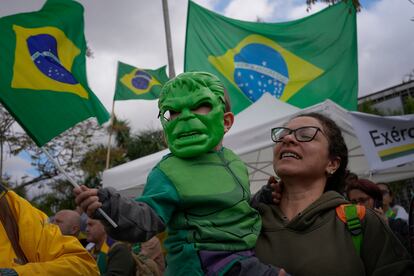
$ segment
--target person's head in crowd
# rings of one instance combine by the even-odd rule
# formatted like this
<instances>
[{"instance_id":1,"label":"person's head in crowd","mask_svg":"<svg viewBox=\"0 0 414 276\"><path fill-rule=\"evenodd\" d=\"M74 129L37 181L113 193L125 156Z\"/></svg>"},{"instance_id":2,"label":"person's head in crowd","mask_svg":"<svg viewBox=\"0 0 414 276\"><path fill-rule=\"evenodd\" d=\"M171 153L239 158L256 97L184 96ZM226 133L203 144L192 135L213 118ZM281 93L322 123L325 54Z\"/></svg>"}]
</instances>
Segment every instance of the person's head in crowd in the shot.
<instances>
[{"instance_id":1,"label":"person's head in crowd","mask_svg":"<svg viewBox=\"0 0 414 276\"><path fill-rule=\"evenodd\" d=\"M345 181L345 185L349 185L347 184L358 180L358 175L348 170L346 172Z\"/></svg>"},{"instance_id":2,"label":"person's head in crowd","mask_svg":"<svg viewBox=\"0 0 414 276\"><path fill-rule=\"evenodd\" d=\"M86 213L84 212L80 206L76 206L75 210L80 216L80 229L81 233L85 233L86 231L87 221L88 217Z\"/></svg>"},{"instance_id":3,"label":"person's head in crowd","mask_svg":"<svg viewBox=\"0 0 414 276\"><path fill-rule=\"evenodd\" d=\"M383 207L385 211L392 207L393 205L393 195L392 190L391 190L389 185L385 183L378 183L377 185L381 192L383 197Z\"/></svg>"},{"instance_id":4,"label":"person's head in crowd","mask_svg":"<svg viewBox=\"0 0 414 276\"><path fill-rule=\"evenodd\" d=\"M63 235L69 235L73 236L78 237L80 230L80 225L81 223L79 214L75 211L71 210L68 210L64 209L66 210L61 210L55 214L53 221L53 223L57 225L60 229Z\"/></svg>"},{"instance_id":5,"label":"person's head in crowd","mask_svg":"<svg viewBox=\"0 0 414 276\"><path fill-rule=\"evenodd\" d=\"M100 248L106 240L107 236L106 231L105 233L104 225L98 220L88 218L86 230L86 238L88 242L90 242L95 243L97 248Z\"/></svg>"},{"instance_id":6,"label":"person's head in crowd","mask_svg":"<svg viewBox=\"0 0 414 276\"><path fill-rule=\"evenodd\" d=\"M344 184L346 169L348 162L348 151L340 129L336 123L326 116L319 113L305 113L293 118L283 127L272 129L272 140L277 143L274 148L274 169L277 175L285 182L290 179L295 180L305 179L318 184L322 192L333 190L333 191L342 192Z\"/></svg>"},{"instance_id":7,"label":"person's head in crowd","mask_svg":"<svg viewBox=\"0 0 414 276\"><path fill-rule=\"evenodd\" d=\"M383 199L381 191L377 185L371 181L367 179L359 179L348 183L346 189L346 193L348 198L352 203L356 204L363 205L368 208L377 208L382 207L382 199Z\"/></svg>"}]
</instances>

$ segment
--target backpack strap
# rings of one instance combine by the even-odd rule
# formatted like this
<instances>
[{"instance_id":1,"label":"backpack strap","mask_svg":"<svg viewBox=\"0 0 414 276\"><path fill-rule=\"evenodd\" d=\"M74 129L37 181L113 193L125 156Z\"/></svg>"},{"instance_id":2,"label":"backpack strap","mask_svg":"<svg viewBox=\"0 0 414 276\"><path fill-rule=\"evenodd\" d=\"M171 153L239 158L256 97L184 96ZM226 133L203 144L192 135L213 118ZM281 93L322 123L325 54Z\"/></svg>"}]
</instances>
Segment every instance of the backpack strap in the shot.
<instances>
[{"instance_id":1,"label":"backpack strap","mask_svg":"<svg viewBox=\"0 0 414 276\"><path fill-rule=\"evenodd\" d=\"M29 263L19 243L19 232L18 225L6 198L5 195L7 193L7 189L0 184L0 220L7 234L9 240L17 257L17 262L20 264L24 264Z\"/></svg>"},{"instance_id":2,"label":"backpack strap","mask_svg":"<svg viewBox=\"0 0 414 276\"><path fill-rule=\"evenodd\" d=\"M362 230L361 220L365 217L366 210L364 206L351 204L342 204L337 207L336 210L337 217L343 222L346 223L348 229L351 234L352 239L357 252L359 256L363 237Z\"/></svg>"}]
</instances>

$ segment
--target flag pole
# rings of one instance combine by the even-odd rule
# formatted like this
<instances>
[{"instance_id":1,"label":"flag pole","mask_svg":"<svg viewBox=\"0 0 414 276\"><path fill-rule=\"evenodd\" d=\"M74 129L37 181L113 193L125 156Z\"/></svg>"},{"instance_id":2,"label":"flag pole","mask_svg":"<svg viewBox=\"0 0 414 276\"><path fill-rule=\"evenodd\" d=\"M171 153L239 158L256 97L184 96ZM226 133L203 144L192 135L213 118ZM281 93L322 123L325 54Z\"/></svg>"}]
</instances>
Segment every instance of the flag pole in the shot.
<instances>
[{"instance_id":1,"label":"flag pole","mask_svg":"<svg viewBox=\"0 0 414 276\"><path fill-rule=\"evenodd\" d=\"M80 188L80 187L74 180L71 176L67 174L67 173L59 164L50 154L45 148L41 147L40 147L45 155L47 156L49 160L53 162L54 164L59 170L67 179L72 185L72 186L76 188ZM96 210L115 228L117 228L119 226L100 208L99 208Z\"/></svg>"},{"instance_id":2,"label":"flag pole","mask_svg":"<svg viewBox=\"0 0 414 276\"><path fill-rule=\"evenodd\" d=\"M108 147L107 152L106 165L105 170L109 169L110 158L111 144L111 140L113 131L114 117L114 111L115 99L113 99L111 115L111 117L109 129Z\"/></svg>"},{"instance_id":3,"label":"flag pole","mask_svg":"<svg viewBox=\"0 0 414 276\"><path fill-rule=\"evenodd\" d=\"M175 73L173 57L172 44L171 39L171 35L169 19L168 4L167 0L162 0L163 11L165 30L166 41L167 47L168 64L169 74L169 78L171 78L175 77Z\"/></svg>"}]
</instances>

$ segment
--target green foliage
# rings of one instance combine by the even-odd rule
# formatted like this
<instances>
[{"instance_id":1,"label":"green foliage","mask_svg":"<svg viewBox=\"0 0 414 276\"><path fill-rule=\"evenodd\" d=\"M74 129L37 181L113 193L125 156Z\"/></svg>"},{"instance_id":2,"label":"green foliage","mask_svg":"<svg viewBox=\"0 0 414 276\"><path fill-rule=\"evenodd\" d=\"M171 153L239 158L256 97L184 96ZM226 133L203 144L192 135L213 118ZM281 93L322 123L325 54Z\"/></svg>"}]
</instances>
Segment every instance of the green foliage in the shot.
<instances>
[{"instance_id":1,"label":"green foliage","mask_svg":"<svg viewBox=\"0 0 414 276\"><path fill-rule=\"evenodd\" d=\"M374 107L372 101L366 101L364 102L358 106L358 111L360 112L372 114L377 115L384 115L382 112Z\"/></svg>"},{"instance_id":2,"label":"green foliage","mask_svg":"<svg viewBox=\"0 0 414 276\"><path fill-rule=\"evenodd\" d=\"M129 123L123 120L119 120L115 118L112 125L106 130L109 132L111 131L115 137L115 146L111 146L110 154L109 167L116 166L127 162L159 151L166 148L163 136L163 132L160 130L147 130L137 134L131 134ZM86 153L80 163L80 167L85 174L84 184L90 187L101 187L102 173L106 167L107 149L107 145L101 144L96 145Z\"/></svg>"},{"instance_id":3,"label":"green foliage","mask_svg":"<svg viewBox=\"0 0 414 276\"><path fill-rule=\"evenodd\" d=\"M404 114L414 114L414 98L410 96L408 97L407 97L404 103Z\"/></svg>"},{"instance_id":4,"label":"green foliage","mask_svg":"<svg viewBox=\"0 0 414 276\"><path fill-rule=\"evenodd\" d=\"M103 145L99 145L93 149L92 149L85 154L80 164L80 168L85 172L86 177L84 182L87 186L92 187L101 187L102 173L106 166L107 151L107 147ZM110 167L119 165L125 162L125 150L122 148L112 147L110 153Z\"/></svg>"},{"instance_id":5,"label":"green foliage","mask_svg":"<svg viewBox=\"0 0 414 276\"><path fill-rule=\"evenodd\" d=\"M130 140L127 145L127 150L126 155L129 160L133 160L153 153L157 152L166 148L167 147L164 138L162 130L147 130L133 136Z\"/></svg>"},{"instance_id":6,"label":"green foliage","mask_svg":"<svg viewBox=\"0 0 414 276\"><path fill-rule=\"evenodd\" d=\"M44 193L34 197L31 202L34 206L40 209L48 215L50 216L54 214L58 211L64 209L75 209L76 206L74 200L73 191L72 193L73 187L70 182L64 179L60 179L55 181L52 185L47 185L51 190L50 192Z\"/></svg>"},{"instance_id":7,"label":"green foliage","mask_svg":"<svg viewBox=\"0 0 414 276\"><path fill-rule=\"evenodd\" d=\"M413 114L414 112L414 98L410 96L408 96L404 101L403 106L403 110L392 110L390 109L385 112L378 109L374 107L372 101L366 101L359 105L358 107L358 111L371 114L383 116L393 116L407 114Z\"/></svg>"},{"instance_id":8,"label":"green foliage","mask_svg":"<svg viewBox=\"0 0 414 276\"><path fill-rule=\"evenodd\" d=\"M0 179L4 178L3 173L3 159L5 155L6 146L7 147L9 151L17 141L14 138L14 133L13 128L12 128L15 123L14 119L1 104L0 106Z\"/></svg>"},{"instance_id":9,"label":"green foliage","mask_svg":"<svg viewBox=\"0 0 414 276\"><path fill-rule=\"evenodd\" d=\"M107 131L110 133L112 132L112 134L116 136L115 137L116 145L119 147L123 147L128 144L129 141L131 136L131 131L129 123L127 120L120 120L115 116L114 116L112 124L108 127Z\"/></svg>"}]
</instances>

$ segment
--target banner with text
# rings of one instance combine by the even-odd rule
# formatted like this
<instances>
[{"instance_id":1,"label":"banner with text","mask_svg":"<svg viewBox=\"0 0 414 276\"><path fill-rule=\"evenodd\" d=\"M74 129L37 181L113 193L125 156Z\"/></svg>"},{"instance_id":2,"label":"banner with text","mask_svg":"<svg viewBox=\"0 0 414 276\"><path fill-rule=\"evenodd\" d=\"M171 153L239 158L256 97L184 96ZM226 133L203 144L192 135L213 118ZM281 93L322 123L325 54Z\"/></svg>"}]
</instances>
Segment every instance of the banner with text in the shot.
<instances>
[{"instance_id":1,"label":"banner with text","mask_svg":"<svg viewBox=\"0 0 414 276\"><path fill-rule=\"evenodd\" d=\"M376 170L394 167L407 163L414 162L414 115L394 116L380 116L357 112L349 112L352 125L364 151L371 169Z\"/></svg>"}]
</instances>

